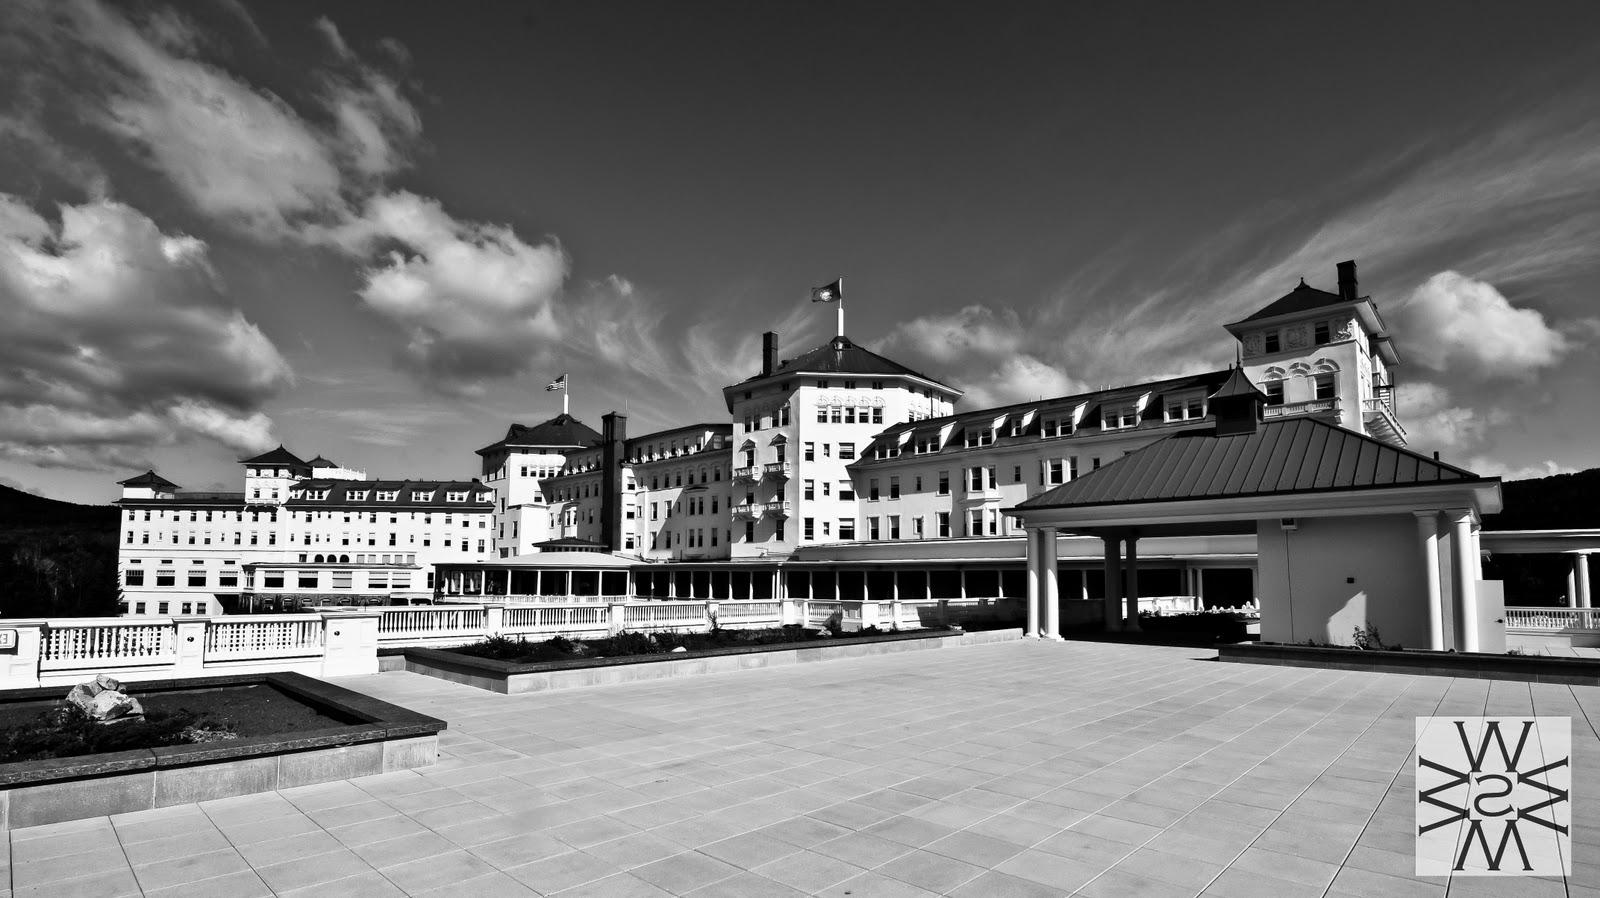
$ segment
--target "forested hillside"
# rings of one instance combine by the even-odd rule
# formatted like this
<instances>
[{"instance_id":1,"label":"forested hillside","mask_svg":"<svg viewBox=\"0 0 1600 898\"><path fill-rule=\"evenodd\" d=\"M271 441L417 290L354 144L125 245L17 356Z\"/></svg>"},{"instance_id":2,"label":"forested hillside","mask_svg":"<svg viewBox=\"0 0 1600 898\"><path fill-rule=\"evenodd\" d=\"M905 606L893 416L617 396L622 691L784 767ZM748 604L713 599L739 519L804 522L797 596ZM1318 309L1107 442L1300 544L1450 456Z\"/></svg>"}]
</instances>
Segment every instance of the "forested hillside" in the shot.
<instances>
[{"instance_id":1,"label":"forested hillside","mask_svg":"<svg viewBox=\"0 0 1600 898\"><path fill-rule=\"evenodd\" d=\"M0 485L0 617L90 616L114 615L118 612L117 539L118 510L111 506L89 506L51 500Z\"/></svg>"}]
</instances>

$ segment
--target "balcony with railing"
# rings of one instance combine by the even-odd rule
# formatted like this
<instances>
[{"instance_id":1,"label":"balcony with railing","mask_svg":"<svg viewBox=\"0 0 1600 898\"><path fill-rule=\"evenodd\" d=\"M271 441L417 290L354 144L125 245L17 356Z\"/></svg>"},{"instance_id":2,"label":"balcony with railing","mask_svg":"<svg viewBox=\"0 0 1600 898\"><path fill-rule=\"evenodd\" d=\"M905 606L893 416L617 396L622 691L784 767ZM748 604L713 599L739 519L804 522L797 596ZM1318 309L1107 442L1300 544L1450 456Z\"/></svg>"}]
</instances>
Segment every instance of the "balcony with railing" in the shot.
<instances>
[{"instance_id":1,"label":"balcony with railing","mask_svg":"<svg viewBox=\"0 0 1600 898\"><path fill-rule=\"evenodd\" d=\"M778 480L786 480L791 476L792 468L792 463L785 461L769 463L764 466L765 475L770 478Z\"/></svg>"},{"instance_id":2,"label":"balcony with railing","mask_svg":"<svg viewBox=\"0 0 1600 898\"><path fill-rule=\"evenodd\" d=\"M1338 420L1340 409L1340 401L1337 397L1264 406L1262 415L1265 420L1312 415L1327 416Z\"/></svg>"},{"instance_id":3,"label":"balcony with railing","mask_svg":"<svg viewBox=\"0 0 1600 898\"><path fill-rule=\"evenodd\" d=\"M1399 423L1396 408L1396 393L1394 385L1374 385L1374 397L1362 401L1363 420L1366 430L1374 436L1385 441L1402 445L1406 444L1406 431Z\"/></svg>"},{"instance_id":4,"label":"balcony with railing","mask_svg":"<svg viewBox=\"0 0 1600 898\"><path fill-rule=\"evenodd\" d=\"M765 503L765 514L772 517L781 517L785 518L790 516L791 503L787 500L773 500Z\"/></svg>"},{"instance_id":5,"label":"balcony with railing","mask_svg":"<svg viewBox=\"0 0 1600 898\"><path fill-rule=\"evenodd\" d=\"M734 519L749 520L755 520L760 518L766 506L760 503L745 502L731 506L731 512Z\"/></svg>"},{"instance_id":6,"label":"balcony with railing","mask_svg":"<svg viewBox=\"0 0 1600 898\"><path fill-rule=\"evenodd\" d=\"M732 481L736 483L743 482L756 483L762 478L764 468L760 465L733 468L731 474Z\"/></svg>"}]
</instances>

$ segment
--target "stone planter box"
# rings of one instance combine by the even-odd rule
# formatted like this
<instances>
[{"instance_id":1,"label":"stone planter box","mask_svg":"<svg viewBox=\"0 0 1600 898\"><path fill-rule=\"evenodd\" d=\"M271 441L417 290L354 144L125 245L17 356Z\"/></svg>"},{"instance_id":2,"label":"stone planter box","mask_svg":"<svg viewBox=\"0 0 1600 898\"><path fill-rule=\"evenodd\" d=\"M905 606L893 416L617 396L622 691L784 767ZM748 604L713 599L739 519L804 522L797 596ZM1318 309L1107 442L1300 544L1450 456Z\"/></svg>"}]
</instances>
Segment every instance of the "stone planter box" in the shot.
<instances>
[{"instance_id":1,"label":"stone planter box","mask_svg":"<svg viewBox=\"0 0 1600 898\"><path fill-rule=\"evenodd\" d=\"M1586 659L1475 653L1436 652L1424 650L1376 651L1331 647L1241 643L1216 646L1221 661L1470 678L1479 678L1578 685L1600 685L1600 661Z\"/></svg>"},{"instance_id":2,"label":"stone planter box","mask_svg":"<svg viewBox=\"0 0 1600 898\"><path fill-rule=\"evenodd\" d=\"M520 664L425 648L404 649L405 669L503 694L515 694L747 670L909 651L1017 640L1023 635L1020 629L967 632L954 631L916 631L806 643L798 645L741 646L682 653Z\"/></svg>"},{"instance_id":3,"label":"stone planter box","mask_svg":"<svg viewBox=\"0 0 1600 898\"><path fill-rule=\"evenodd\" d=\"M444 722L295 672L139 682L131 687L136 697L160 692L267 683L317 709L352 718L362 722L313 731L65 758L0 764L0 830L116 814L301 786L429 765L438 761L438 733L447 726ZM66 689L0 690L0 702L15 703L62 699Z\"/></svg>"}]
</instances>

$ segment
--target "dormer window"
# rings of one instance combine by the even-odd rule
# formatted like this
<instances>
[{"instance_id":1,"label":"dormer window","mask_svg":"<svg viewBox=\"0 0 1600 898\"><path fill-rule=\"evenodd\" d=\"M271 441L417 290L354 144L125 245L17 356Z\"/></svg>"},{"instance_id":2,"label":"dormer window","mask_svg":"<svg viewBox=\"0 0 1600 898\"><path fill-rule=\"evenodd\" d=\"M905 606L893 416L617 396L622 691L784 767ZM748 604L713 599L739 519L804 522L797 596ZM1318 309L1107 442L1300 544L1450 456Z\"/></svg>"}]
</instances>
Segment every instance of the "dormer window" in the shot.
<instances>
[{"instance_id":1,"label":"dormer window","mask_svg":"<svg viewBox=\"0 0 1600 898\"><path fill-rule=\"evenodd\" d=\"M447 492L447 501L452 502L465 502L467 495L465 491Z\"/></svg>"},{"instance_id":2,"label":"dormer window","mask_svg":"<svg viewBox=\"0 0 1600 898\"><path fill-rule=\"evenodd\" d=\"M994 442L994 433L992 429L985 428L983 429L969 429L965 431L965 448L971 448L989 445Z\"/></svg>"},{"instance_id":3,"label":"dormer window","mask_svg":"<svg viewBox=\"0 0 1600 898\"><path fill-rule=\"evenodd\" d=\"M1119 405L1107 405L1102 413L1102 430L1115 430L1133 428L1138 424L1137 410L1133 402Z\"/></svg>"},{"instance_id":4,"label":"dormer window","mask_svg":"<svg viewBox=\"0 0 1600 898\"><path fill-rule=\"evenodd\" d=\"M1192 396L1168 398L1166 405L1166 422L1175 422L1203 419L1205 413L1204 404L1204 397L1197 395Z\"/></svg>"},{"instance_id":5,"label":"dormer window","mask_svg":"<svg viewBox=\"0 0 1600 898\"><path fill-rule=\"evenodd\" d=\"M398 495L398 491L394 490L379 490L376 495L377 501L395 501Z\"/></svg>"},{"instance_id":6,"label":"dormer window","mask_svg":"<svg viewBox=\"0 0 1600 898\"><path fill-rule=\"evenodd\" d=\"M353 491L346 494L351 501L366 501L368 492L364 490L360 491Z\"/></svg>"},{"instance_id":7,"label":"dormer window","mask_svg":"<svg viewBox=\"0 0 1600 898\"><path fill-rule=\"evenodd\" d=\"M1068 417L1049 417L1041 420L1041 438L1048 439L1070 436L1074 429L1072 419Z\"/></svg>"}]
</instances>

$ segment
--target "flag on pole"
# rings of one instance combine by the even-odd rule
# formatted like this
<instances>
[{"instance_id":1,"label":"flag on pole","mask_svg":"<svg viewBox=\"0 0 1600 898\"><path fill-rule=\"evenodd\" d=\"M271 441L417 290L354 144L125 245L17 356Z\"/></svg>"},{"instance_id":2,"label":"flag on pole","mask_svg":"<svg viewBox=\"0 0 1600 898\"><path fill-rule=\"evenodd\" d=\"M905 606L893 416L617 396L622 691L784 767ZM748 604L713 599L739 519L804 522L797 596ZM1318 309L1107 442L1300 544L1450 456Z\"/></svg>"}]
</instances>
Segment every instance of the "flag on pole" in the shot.
<instances>
[{"instance_id":1,"label":"flag on pole","mask_svg":"<svg viewBox=\"0 0 1600 898\"><path fill-rule=\"evenodd\" d=\"M816 302L838 302L842 300L842 279L838 279L831 283L820 287L813 288L811 292L811 301Z\"/></svg>"},{"instance_id":2,"label":"flag on pole","mask_svg":"<svg viewBox=\"0 0 1600 898\"><path fill-rule=\"evenodd\" d=\"M546 386L546 391L565 391L567 387L566 378L566 374L562 374L557 378Z\"/></svg>"}]
</instances>

